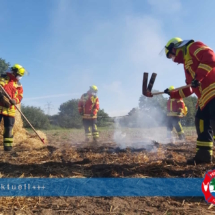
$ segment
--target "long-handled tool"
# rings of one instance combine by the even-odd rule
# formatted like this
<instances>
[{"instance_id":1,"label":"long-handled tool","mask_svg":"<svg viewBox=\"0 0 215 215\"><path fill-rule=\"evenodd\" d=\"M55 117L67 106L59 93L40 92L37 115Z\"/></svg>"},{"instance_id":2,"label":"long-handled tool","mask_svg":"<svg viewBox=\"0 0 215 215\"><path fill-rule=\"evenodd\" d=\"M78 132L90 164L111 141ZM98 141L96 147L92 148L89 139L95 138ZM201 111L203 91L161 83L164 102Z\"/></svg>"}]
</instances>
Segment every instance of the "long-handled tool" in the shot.
<instances>
[{"instance_id":1,"label":"long-handled tool","mask_svg":"<svg viewBox=\"0 0 215 215\"><path fill-rule=\"evenodd\" d=\"M183 86L182 86L178 88L176 88L172 91L174 91L187 88L192 86L191 85L191 84ZM152 95L157 95L164 94L164 92L154 92L156 93L152 93Z\"/></svg>"},{"instance_id":2,"label":"long-handled tool","mask_svg":"<svg viewBox=\"0 0 215 215\"><path fill-rule=\"evenodd\" d=\"M40 136L37 131L36 131L32 125L21 111L17 106L15 103L15 106L16 108L23 117L28 123L37 135L41 141L45 144L44 139L40 137ZM11 98L2 86L0 85L1 90L2 90L11 102L12 99Z\"/></svg>"},{"instance_id":3,"label":"long-handled tool","mask_svg":"<svg viewBox=\"0 0 215 215\"><path fill-rule=\"evenodd\" d=\"M153 87L157 74L156 73L152 73L149 83L148 85L148 73L144 73L143 75L142 88L142 94L147 97L151 97L155 95L165 94L163 93L165 92L158 92L152 93L151 91ZM190 84L188 85L187 85L174 89L175 90L173 91L182 89L186 88L191 87L191 84Z\"/></svg>"},{"instance_id":4,"label":"long-handled tool","mask_svg":"<svg viewBox=\"0 0 215 215\"><path fill-rule=\"evenodd\" d=\"M117 116L113 117L107 116L103 117L105 116L97 116L97 118L111 118L109 119L115 118L119 118L128 116L130 115L126 115L122 116Z\"/></svg>"}]
</instances>

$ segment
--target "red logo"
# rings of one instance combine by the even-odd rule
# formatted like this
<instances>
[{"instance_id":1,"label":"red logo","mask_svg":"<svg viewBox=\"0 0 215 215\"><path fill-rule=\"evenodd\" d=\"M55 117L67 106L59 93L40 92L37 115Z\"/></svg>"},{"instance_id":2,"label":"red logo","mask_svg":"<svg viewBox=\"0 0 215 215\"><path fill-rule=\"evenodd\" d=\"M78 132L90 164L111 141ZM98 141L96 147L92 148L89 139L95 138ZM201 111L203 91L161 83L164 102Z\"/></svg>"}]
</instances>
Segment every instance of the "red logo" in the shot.
<instances>
[{"instance_id":1,"label":"red logo","mask_svg":"<svg viewBox=\"0 0 215 215\"><path fill-rule=\"evenodd\" d=\"M208 171L205 175L205 177L202 183L202 184L201 188L204 195L205 199L207 203L210 203L215 205L215 170L210 170L212 171Z\"/></svg>"}]
</instances>

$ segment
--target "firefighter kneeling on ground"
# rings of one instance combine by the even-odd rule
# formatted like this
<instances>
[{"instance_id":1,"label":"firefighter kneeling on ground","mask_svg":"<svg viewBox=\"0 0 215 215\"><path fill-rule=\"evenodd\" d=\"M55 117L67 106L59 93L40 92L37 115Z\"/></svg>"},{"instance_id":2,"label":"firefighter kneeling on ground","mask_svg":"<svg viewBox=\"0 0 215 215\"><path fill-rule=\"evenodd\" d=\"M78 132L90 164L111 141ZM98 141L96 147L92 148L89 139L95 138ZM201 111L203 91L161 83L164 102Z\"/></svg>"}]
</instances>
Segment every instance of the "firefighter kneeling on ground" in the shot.
<instances>
[{"instance_id":1,"label":"firefighter kneeling on ground","mask_svg":"<svg viewBox=\"0 0 215 215\"><path fill-rule=\"evenodd\" d=\"M15 104L19 104L21 101L23 97L23 88L20 82L19 81L25 73L26 71L21 65L17 64L16 64L10 68L9 69L6 73L1 75L0 78L0 84L8 94L10 96L11 100L9 100L1 89L0 90L0 123L3 117L4 121L4 127L3 140L4 150L6 151L10 151L12 150L13 142L13 128L15 121L15 115L16 109Z\"/></svg>"},{"instance_id":2,"label":"firefighter kneeling on ground","mask_svg":"<svg viewBox=\"0 0 215 215\"><path fill-rule=\"evenodd\" d=\"M185 137L183 128L181 124L181 118L182 118L187 115L187 107L186 107L184 102L183 99L171 99L171 96L167 102L167 138L172 138L172 132L173 128L175 128L177 132L178 136L180 140L185 140ZM174 86L172 86L168 88L170 92L171 91L175 89Z\"/></svg>"},{"instance_id":3,"label":"firefighter kneeling on ground","mask_svg":"<svg viewBox=\"0 0 215 215\"><path fill-rule=\"evenodd\" d=\"M85 140L88 141L90 140L91 135L93 135L93 139L96 143L97 142L99 137L99 133L97 129L97 113L99 109L99 100L97 96L98 88L94 85L92 85L87 93L83 94L78 104L79 113L82 115L84 128L85 130Z\"/></svg>"}]
</instances>

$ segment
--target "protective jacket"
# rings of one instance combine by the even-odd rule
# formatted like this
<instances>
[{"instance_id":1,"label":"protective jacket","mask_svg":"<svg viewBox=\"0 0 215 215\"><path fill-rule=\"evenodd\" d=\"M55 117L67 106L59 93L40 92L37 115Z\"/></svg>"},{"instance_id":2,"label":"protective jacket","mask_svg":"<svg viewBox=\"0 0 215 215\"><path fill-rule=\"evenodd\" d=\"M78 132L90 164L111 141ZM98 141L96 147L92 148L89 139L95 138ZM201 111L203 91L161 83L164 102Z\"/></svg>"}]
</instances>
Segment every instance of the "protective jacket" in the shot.
<instances>
[{"instance_id":1,"label":"protective jacket","mask_svg":"<svg viewBox=\"0 0 215 215\"><path fill-rule=\"evenodd\" d=\"M99 109L99 101L98 97L93 95L89 92L86 93L82 95L80 101L79 99L78 108L79 112L82 116L83 119L96 119L97 117L97 113Z\"/></svg>"},{"instance_id":2,"label":"protective jacket","mask_svg":"<svg viewBox=\"0 0 215 215\"><path fill-rule=\"evenodd\" d=\"M0 77L0 83L11 98L12 99L16 100L16 102L18 105L21 101L23 97L23 88L20 82L16 80L15 76L14 75L10 73L5 73L7 74L2 74ZM4 103L0 102L0 114L8 116L15 117L16 106L12 105L8 108L3 106L3 104Z\"/></svg>"},{"instance_id":3,"label":"protective jacket","mask_svg":"<svg viewBox=\"0 0 215 215\"><path fill-rule=\"evenodd\" d=\"M201 110L205 107L208 102L214 98L215 98L215 54L212 49L207 46L201 42L192 42L187 46L185 47L183 61L185 74L186 78L186 82L187 84L191 84L192 80L195 79L201 82L200 86L196 88L192 88L192 87L170 92L171 99L172 98L176 98L178 99L190 96L193 92L197 95L198 99L198 104Z\"/></svg>"},{"instance_id":4,"label":"protective jacket","mask_svg":"<svg viewBox=\"0 0 215 215\"><path fill-rule=\"evenodd\" d=\"M183 100L184 99L172 99L170 98L167 102L167 116L171 116L184 117L187 113L187 109Z\"/></svg>"}]
</instances>

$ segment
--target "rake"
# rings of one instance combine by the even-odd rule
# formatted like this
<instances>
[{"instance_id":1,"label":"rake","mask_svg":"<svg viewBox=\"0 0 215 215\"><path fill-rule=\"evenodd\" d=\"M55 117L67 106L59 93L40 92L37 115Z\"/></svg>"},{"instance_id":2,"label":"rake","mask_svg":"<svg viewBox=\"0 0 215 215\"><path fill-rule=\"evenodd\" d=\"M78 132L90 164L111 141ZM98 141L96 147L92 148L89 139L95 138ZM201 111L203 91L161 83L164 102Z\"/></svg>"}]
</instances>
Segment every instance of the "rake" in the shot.
<instances>
[{"instance_id":1,"label":"rake","mask_svg":"<svg viewBox=\"0 0 215 215\"><path fill-rule=\"evenodd\" d=\"M143 75L142 88L142 94L147 97L151 97L155 95L165 94L163 93L165 92L158 92L152 93L151 91L153 87L155 80L157 76L157 73L152 73L151 77L148 84L148 73L145 72ZM191 87L191 84L187 85L174 89L175 90L185 89L186 88Z\"/></svg>"}]
</instances>

